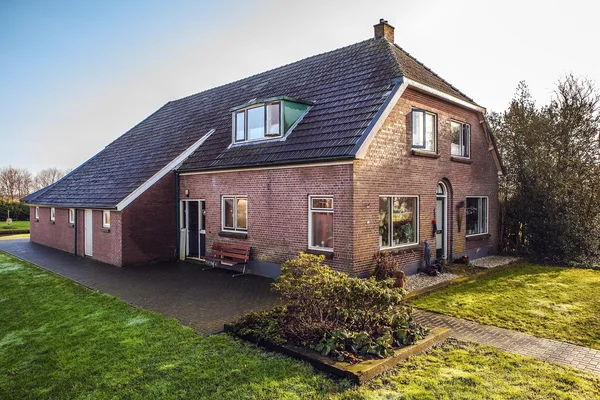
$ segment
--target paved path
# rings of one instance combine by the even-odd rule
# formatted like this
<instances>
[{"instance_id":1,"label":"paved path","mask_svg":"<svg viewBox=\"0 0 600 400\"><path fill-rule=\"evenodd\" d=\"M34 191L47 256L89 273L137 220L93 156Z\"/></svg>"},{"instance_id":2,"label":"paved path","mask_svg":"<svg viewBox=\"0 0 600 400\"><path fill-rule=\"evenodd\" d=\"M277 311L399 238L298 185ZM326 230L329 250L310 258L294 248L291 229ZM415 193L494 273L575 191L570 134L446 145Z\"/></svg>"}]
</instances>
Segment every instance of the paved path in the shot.
<instances>
[{"instance_id":1,"label":"paved path","mask_svg":"<svg viewBox=\"0 0 600 400\"><path fill-rule=\"evenodd\" d=\"M0 250L7 252L57 274L96 290L116 296L135 306L155 311L173 318L203 334L215 333L222 330L224 323L232 321L252 310L270 308L277 302L277 296L269 290L272 279L251 275L246 275L232 278L232 271L220 269L202 270L203 265L183 262L175 262L120 268L36 244L32 243L27 239L0 240Z\"/></svg>"},{"instance_id":2,"label":"paved path","mask_svg":"<svg viewBox=\"0 0 600 400\"><path fill-rule=\"evenodd\" d=\"M451 336L457 339L495 347L504 351L532 357L538 359L561 364L600 374L600 351L593 349L553 340L535 337L527 334L497 327L485 325L470 321L422 310L415 310L413 316L417 322L427 327L447 327L452 329Z\"/></svg>"}]
</instances>

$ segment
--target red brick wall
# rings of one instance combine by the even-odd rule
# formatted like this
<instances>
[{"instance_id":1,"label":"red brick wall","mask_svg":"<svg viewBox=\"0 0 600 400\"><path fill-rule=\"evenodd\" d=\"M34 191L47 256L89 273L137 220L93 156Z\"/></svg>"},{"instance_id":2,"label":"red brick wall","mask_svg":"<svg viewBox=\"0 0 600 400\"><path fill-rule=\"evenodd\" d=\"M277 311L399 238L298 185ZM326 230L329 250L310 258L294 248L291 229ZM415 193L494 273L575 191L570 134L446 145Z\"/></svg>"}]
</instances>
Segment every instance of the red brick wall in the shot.
<instances>
[{"instance_id":1,"label":"red brick wall","mask_svg":"<svg viewBox=\"0 0 600 400\"><path fill-rule=\"evenodd\" d=\"M74 228L68 222L68 209L55 209L55 223L50 222L50 207L39 207L39 220L35 220L35 207L30 207L30 240L33 242L62 250L67 252L74 253Z\"/></svg>"},{"instance_id":2,"label":"red brick wall","mask_svg":"<svg viewBox=\"0 0 600 400\"><path fill-rule=\"evenodd\" d=\"M124 266L129 265L140 264L175 259L177 228L175 189L175 173L168 173L123 210L122 214L123 224L123 243L122 262Z\"/></svg>"},{"instance_id":3,"label":"red brick wall","mask_svg":"<svg viewBox=\"0 0 600 400\"><path fill-rule=\"evenodd\" d=\"M92 218L93 224L93 258L103 262L117 266L122 266L121 239L122 226L121 219L121 213L116 211L111 211L110 220L110 228L103 228L103 210L93 210L93 214ZM85 218L82 212L81 218L78 221L78 225L83 227L85 222ZM85 238L82 235L82 244ZM83 250L81 254L83 255Z\"/></svg>"},{"instance_id":4,"label":"red brick wall","mask_svg":"<svg viewBox=\"0 0 600 400\"><path fill-rule=\"evenodd\" d=\"M308 250L308 195L330 195L334 197L334 256L326 262L335 268L350 272L353 255L352 216L352 164L343 165L271 169L190 175L180 176L180 195L182 199L206 199L206 222L207 240L206 247L209 252L213 241L238 243L252 246L252 258L271 262L280 263L296 256L298 252ZM221 195L248 195L248 234L246 239L241 239L218 236L221 229ZM187 188L191 192L188 197L183 193Z\"/></svg>"},{"instance_id":5,"label":"red brick wall","mask_svg":"<svg viewBox=\"0 0 600 400\"><path fill-rule=\"evenodd\" d=\"M475 112L453 105L408 88L391 112L383 126L371 143L365 158L355 163L354 198L355 227L354 234L355 249L354 272L358 274L369 272L374 266L373 257L379 248L378 223L379 195L418 195L420 199L420 247L404 251L394 251L402 265L414 264L423 259L422 243L428 238L431 248L435 253L435 238L432 225L436 204L436 186L440 180L449 181L448 214L448 242L454 258L466 251L486 247L495 247L497 243L497 194L498 186L497 173L479 118ZM456 204L460 201L465 201L467 195L489 195L489 223L488 228L491 238L481 241L465 242L465 222L464 208L460 233L456 219ZM412 155L412 128L411 109L420 108L436 113L438 117L438 141L437 145L438 159ZM450 160L450 119L471 123L471 165Z\"/></svg>"}]
</instances>

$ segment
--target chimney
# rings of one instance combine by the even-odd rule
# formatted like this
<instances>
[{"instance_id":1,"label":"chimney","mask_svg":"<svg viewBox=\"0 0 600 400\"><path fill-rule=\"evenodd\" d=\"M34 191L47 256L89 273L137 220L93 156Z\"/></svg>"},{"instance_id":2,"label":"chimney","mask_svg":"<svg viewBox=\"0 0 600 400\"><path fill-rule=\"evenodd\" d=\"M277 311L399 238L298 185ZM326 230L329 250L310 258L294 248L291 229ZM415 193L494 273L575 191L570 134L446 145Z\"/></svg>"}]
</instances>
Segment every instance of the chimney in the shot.
<instances>
[{"instance_id":1,"label":"chimney","mask_svg":"<svg viewBox=\"0 0 600 400\"><path fill-rule=\"evenodd\" d=\"M390 43L394 43L394 27L388 24L388 21L381 18L379 24L374 25L374 35L376 40L383 38L387 39Z\"/></svg>"}]
</instances>

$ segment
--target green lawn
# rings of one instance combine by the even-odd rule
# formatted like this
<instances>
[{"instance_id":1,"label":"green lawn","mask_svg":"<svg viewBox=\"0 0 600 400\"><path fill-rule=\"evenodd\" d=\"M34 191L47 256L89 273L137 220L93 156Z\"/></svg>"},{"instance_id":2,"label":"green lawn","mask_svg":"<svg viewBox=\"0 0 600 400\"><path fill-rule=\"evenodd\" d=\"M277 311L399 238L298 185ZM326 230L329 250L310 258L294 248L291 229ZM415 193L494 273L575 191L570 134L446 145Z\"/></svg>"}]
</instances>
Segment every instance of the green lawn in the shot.
<instances>
[{"instance_id":1,"label":"green lawn","mask_svg":"<svg viewBox=\"0 0 600 400\"><path fill-rule=\"evenodd\" d=\"M29 230L30 228L30 221L13 221L10 227L7 225L5 220L1 222L0 223L0 230L25 230L25 229Z\"/></svg>"},{"instance_id":2,"label":"green lawn","mask_svg":"<svg viewBox=\"0 0 600 400\"><path fill-rule=\"evenodd\" d=\"M488 324L524 332L537 336L549 338L585 346L600 349L600 270L542 266L519 261L513 268L496 271L474 280L440 290L411 301L412 306Z\"/></svg>"},{"instance_id":3,"label":"green lawn","mask_svg":"<svg viewBox=\"0 0 600 400\"><path fill-rule=\"evenodd\" d=\"M600 392L600 377L575 370L507 354L485 347L449 341L443 346L411 360L384 377L362 388L351 387L347 382L333 380L315 372L306 364L247 345L223 334L205 337L158 314L134 308L113 297L95 292L0 252L0 399L182 399L271 399L470 398L569 398L590 399Z\"/></svg>"}]
</instances>

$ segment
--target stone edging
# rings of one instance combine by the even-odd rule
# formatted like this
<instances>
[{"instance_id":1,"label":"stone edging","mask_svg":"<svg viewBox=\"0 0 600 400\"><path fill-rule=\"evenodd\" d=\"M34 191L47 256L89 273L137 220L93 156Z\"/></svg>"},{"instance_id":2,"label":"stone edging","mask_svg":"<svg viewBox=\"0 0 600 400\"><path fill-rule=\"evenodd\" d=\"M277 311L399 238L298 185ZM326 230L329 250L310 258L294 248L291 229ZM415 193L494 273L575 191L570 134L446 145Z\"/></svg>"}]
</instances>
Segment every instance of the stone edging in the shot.
<instances>
[{"instance_id":1,"label":"stone edging","mask_svg":"<svg viewBox=\"0 0 600 400\"><path fill-rule=\"evenodd\" d=\"M401 362L411 357L424 351L433 346L442 342L449 337L450 329L446 328L433 328L425 338L412 345L401 348L395 351L393 356L382 359L376 359L368 360L354 364L346 362L340 362L328 357L324 356L317 352L306 348L287 344L281 345L276 345L263 341L256 342L247 337L240 337L240 338L254 343L269 350L281 353L310 363L313 367L338 377L347 378L357 384L362 384L389 370ZM225 324L224 331L232 334L232 324Z\"/></svg>"},{"instance_id":2,"label":"stone edging","mask_svg":"<svg viewBox=\"0 0 600 400\"><path fill-rule=\"evenodd\" d=\"M23 234L29 234L30 232L30 230L22 229L20 230L0 230L0 236L5 236Z\"/></svg>"}]
</instances>

